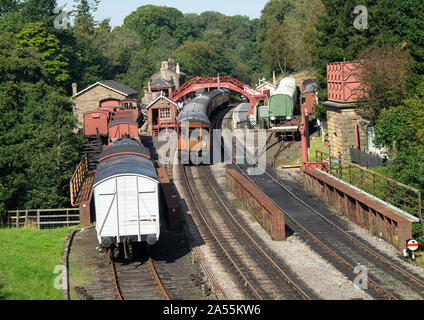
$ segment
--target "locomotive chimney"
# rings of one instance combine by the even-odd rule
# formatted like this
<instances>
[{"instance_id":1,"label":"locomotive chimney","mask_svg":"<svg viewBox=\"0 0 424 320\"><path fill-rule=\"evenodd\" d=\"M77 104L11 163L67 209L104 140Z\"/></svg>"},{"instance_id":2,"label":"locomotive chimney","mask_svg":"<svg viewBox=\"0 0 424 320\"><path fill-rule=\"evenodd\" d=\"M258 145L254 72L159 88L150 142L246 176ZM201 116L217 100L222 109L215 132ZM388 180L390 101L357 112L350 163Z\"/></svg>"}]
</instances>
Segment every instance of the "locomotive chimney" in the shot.
<instances>
[{"instance_id":1,"label":"locomotive chimney","mask_svg":"<svg viewBox=\"0 0 424 320\"><path fill-rule=\"evenodd\" d=\"M77 93L77 83L72 83L72 93L74 97Z\"/></svg>"}]
</instances>

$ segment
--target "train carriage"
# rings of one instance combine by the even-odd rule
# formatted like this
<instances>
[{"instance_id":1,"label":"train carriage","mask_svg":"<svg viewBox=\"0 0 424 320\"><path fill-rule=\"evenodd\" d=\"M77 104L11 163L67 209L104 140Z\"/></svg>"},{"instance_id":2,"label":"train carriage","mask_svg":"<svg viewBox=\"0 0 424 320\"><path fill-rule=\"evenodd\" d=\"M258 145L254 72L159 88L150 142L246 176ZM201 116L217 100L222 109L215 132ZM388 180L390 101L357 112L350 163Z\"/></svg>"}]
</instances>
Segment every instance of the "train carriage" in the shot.
<instances>
[{"instance_id":1,"label":"train carriage","mask_svg":"<svg viewBox=\"0 0 424 320\"><path fill-rule=\"evenodd\" d=\"M115 111L119 108L120 104L120 100L119 99L111 98L106 98L108 99L104 99L99 102L99 110L103 110L107 111L111 113Z\"/></svg>"},{"instance_id":2,"label":"train carriage","mask_svg":"<svg viewBox=\"0 0 424 320\"><path fill-rule=\"evenodd\" d=\"M229 102L229 92L225 89L217 89L194 98L191 102L187 104L179 114L177 118L178 149L185 164L189 159L189 155L190 151L197 151L199 156L204 157L208 157L210 153L210 139L212 132L210 117L213 112L219 107Z\"/></svg>"},{"instance_id":3,"label":"train carriage","mask_svg":"<svg viewBox=\"0 0 424 320\"><path fill-rule=\"evenodd\" d=\"M293 77L288 77L281 80L277 89L274 91L269 100L269 111L268 115L271 121L278 123L285 120L290 120L294 115L297 102L297 90L296 81Z\"/></svg>"},{"instance_id":4,"label":"train carriage","mask_svg":"<svg viewBox=\"0 0 424 320\"><path fill-rule=\"evenodd\" d=\"M132 120L123 119L119 119L121 120L115 120L110 122L108 126L109 136L109 144L107 145L111 146L113 142L114 142L122 138L122 137L127 136L137 140L140 140L139 136L138 123Z\"/></svg>"},{"instance_id":5,"label":"train carriage","mask_svg":"<svg viewBox=\"0 0 424 320\"><path fill-rule=\"evenodd\" d=\"M158 176L147 149L131 140L124 140L106 150L100 155L100 159L93 184L96 218L96 229L99 242L104 248L115 244L146 241L150 246L158 241L160 234L160 189Z\"/></svg>"},{"instance_id":6,"label":"train carriage","mask_svg":"<svg viewBox=\"0 0 424 320\"><path fill-rule=\"evenodd\" d=\"M84 125L84 136L88 138L94 138L98 135L101 137L108 137L108 124L110 117L109 112L102 110L95 110L84 113L83 117Z\"/></svg>"}]
</instances>

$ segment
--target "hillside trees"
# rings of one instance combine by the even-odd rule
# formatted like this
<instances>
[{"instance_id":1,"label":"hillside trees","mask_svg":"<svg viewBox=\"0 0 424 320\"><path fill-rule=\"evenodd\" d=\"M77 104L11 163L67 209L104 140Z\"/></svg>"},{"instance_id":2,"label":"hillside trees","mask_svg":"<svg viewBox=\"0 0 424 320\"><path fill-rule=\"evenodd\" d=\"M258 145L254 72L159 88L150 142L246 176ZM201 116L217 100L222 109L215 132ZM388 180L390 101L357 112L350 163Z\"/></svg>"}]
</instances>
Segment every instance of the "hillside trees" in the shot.
<instances>
[{"instance_id":1,"label":"hillside trees","mask_svg":"<svg viewBox=\"0 0 424 320\"><path fill-rule=\"evenodd\" d=\"M49 75L49 82L60 87L61 86L65 86L69 84L70 74L68 60L61 46L60 42L54 34L48 30L47 26L43 22L27 23L22 31L17 36L17 46L36 48L40 54L45 70Z\"/></svg>"},{"instance_id":2,"label":"hillside trees","mask_svg":"<svg viewBox=\"0 0 424 320\"><path fill-rule=\"evenodd\" d=\"M38 50L34 47L18 46L16 37L9 33L3 33L0 39L0 111L2 115L0 122L0 216L6 209L15 208L45 207L49 206L58 207L65 206L69 200L68 182L79 156L79 148L81 141L72 131L74 121L71 110L69 99L58 91L56 87L48 84L49 73Z\"/></svg>"},{"instance_id":3,"label":"hillside trees","mask_svg":"<svg viewBox=\"0 0 424 320\"><path fill-rule=\"evenodd\" d=\"M377 120L381 111L383 110L401 105L406 97L407 91L407 78L410 73L410 54L400 46L394 47L386 46L380 47L371 47L359 53L357 59L361 61L361 66L357 73L367 93L366 101L360 103L361 108L359 110L363 117L373 122Z\"/></svg>"},{"instance_id":4,"label":"hillside trees","mask_svg":"<svg viewBox=\"0 0 424 320\"><path fill-rule=\"evenodd\" d=\"M219 56L217 52L214 47L210 44L206 42L196 41L192 42L188 42L178 48L175 53L175 58L180 64L182 68L186 74L188 78L192 78L196 76L201 76L201 77L217 75L218 71L217 68L219 65Z\"/></svg>"},{"instance_id":5,"label":"hillside trees","mask_svg":"<svg viewBox=\"0 0 424 320\"><path fill-rule=\"evenodd\" d=\"M326 83L326 65L330 62L355 60L360 52L369 47L386 45L397 46L405 43L412 56L411 73L407 82L409 91L413 91L424 73L424 28L424 2L417 0L396 1L386 0L367 0L362 3L368 10L368 29L356 30L352 24L355 18L354 9L357 4L344 0L328 0L323 2L327 14L320 15L316 25L318 33L314 46L316 55L317 75L320 101L325 101L327 96Z\"/></svg>"},{"instance_id":6,"label":"hillside trees","mask_svg":"<svg viewBox=\"0 0 424 320\"><path fill-rule=\"evenodd\" d=\"M257 45L260 49L263 60L268 66L268 70L276 70L282 73L297 71L312 66L314 50L312 46L312 42L316 35L317 31L315 25L319 14L323 14L324 10L321 0L305 1L307 0L271 0L265 7L260 18L258 28L258 40Z\"/></svg>"},{"instance_id":7,"label":"hillside trees","mask_svg":"<svg viewBox=\"0 0 424 320\"><path fill-rule=\"evenodd\" d=\"M142 48L148 50L158 44L158 40L161 34L165 32L169 34L181 44L183 43L181 41L192 34L190 22L186 21L182 13L178 9L167 7L162 7L151 5L146 5L138 8L124 19L123 27L136 32L140 36Z\"/></svg>"}]
</instances>

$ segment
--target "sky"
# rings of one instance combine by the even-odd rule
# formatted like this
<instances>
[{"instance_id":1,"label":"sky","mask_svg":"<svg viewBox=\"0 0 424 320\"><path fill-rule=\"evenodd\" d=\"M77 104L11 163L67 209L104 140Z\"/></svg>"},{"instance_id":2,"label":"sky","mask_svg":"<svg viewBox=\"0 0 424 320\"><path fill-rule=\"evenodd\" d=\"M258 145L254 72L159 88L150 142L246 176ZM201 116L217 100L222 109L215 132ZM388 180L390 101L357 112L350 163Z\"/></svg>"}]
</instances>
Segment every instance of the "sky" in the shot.
<instances>
[{"instance_id":1,"label":"sky","mask_svg":"<svg viewBox=\"0 0 424 320\"><path fill-rule=\"evenodd\" d=\"M251 18L259 18L262 10L268 0L152 0L148 1L138 0L101 0L97 11L95 14L95 20L100 21L109 17L111 18L111 24L113 27L122 25L124 18L129 14L140 6L148 4L178 8L182 13L200 13L206 11L217 11L230 16L237 15L237 14L249 16ZM58 5L66 4L67 11L73 10L73 0L57 0Z\"/></svg>"}]
</instances>

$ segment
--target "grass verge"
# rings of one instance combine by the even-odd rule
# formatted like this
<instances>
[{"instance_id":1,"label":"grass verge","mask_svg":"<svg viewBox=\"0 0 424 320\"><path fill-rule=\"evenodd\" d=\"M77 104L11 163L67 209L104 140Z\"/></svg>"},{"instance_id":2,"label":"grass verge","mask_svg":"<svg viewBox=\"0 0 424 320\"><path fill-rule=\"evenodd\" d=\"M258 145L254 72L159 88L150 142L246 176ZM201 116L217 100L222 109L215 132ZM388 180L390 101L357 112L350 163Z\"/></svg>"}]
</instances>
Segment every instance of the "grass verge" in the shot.
<instances>
[{"instance_id":1,"label":"grass verge","mask_svg":"<svg viewBox=\"0 0 424 320\"><path fill-rule=\"evenodd\" d=\"M56 277L61 276L60 272L55 274L54 270L56 266L61 264L61 259L65 238L72 228L65 228L45 230L39 230L31 228L23 229L0 229L0 299L15 300L60 300L62 297L62 291L54 288L54 282Z\"/></svg>"}]
</instances>

